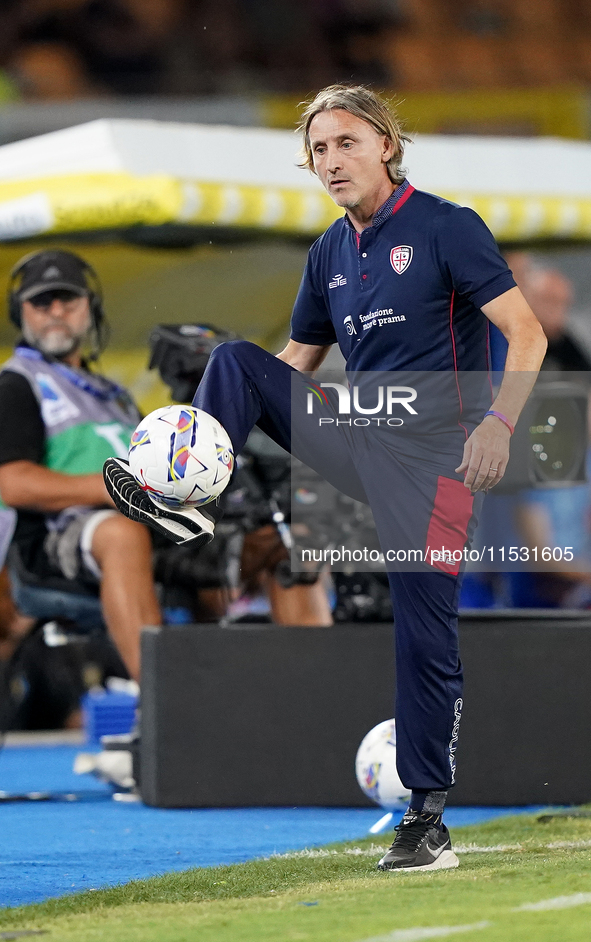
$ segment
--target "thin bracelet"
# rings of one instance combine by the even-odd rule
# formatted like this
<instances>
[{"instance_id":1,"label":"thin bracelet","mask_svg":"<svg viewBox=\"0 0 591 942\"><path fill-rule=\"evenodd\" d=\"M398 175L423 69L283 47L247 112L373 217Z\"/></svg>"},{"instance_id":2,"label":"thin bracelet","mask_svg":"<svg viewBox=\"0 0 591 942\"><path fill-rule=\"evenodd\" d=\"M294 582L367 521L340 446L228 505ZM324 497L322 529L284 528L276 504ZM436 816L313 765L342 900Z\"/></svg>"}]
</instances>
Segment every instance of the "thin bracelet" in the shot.
<instances>
[{"instance_id":1,"label":"thin bracelet","mask_svg":"<svg viewBox=\"0 0 591 942\"><path fill-rule=\"evenodd\" d=\"M493 410L489 410L489 411L485 413L485 417L491 415L496 417L506 425L512 435L514 432L514 427L509 421L505 415L497 411Z\"/></svg>"}]
</instances>

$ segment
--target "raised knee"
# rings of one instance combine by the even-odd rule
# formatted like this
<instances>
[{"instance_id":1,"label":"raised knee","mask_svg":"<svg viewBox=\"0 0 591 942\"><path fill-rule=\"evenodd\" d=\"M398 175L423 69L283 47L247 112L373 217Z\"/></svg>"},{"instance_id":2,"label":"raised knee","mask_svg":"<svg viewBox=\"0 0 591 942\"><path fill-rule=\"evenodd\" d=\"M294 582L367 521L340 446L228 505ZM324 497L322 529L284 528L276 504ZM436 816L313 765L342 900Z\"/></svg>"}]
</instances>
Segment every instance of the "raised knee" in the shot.
<instances>
[{"instance_id":1,"label":"raised knee","mask_svg":"<svg viewBox=\"0 0 591 942\"><path fill-rule=\"evenodd\" d=\"M233 340L224 342L215 347L211 354L210 359L225 359L230 357L240 362L247 360L251 360L253 356L256 356L258 350L262 355L265 351L252 342L244 340Z\"/></svg>"}]
</instances>

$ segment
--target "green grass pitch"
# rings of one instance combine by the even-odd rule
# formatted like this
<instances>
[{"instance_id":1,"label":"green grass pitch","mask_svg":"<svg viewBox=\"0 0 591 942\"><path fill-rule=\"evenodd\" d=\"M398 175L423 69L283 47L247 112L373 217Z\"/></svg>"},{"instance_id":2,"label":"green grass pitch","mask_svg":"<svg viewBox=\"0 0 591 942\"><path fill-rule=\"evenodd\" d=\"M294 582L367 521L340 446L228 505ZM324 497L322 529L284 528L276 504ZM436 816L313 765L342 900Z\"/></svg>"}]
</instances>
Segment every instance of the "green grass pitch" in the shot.
<instances>
[{"instance_id":1,"label":"green grass pitch","mask_svg":"<svg viewBox=\"0 0 591 942\"><path fill-rule=\"evenodd\" d=\"M232 866L192 870L55 900L38 905L0 911L0 939L12 931L43 930L49 942L280 942L412 942L443 937L471 942L591 942L591 818L555 818L545 823L536 816L515 816L454 830L452 836L461 863L457 870L413 873L379 873L374 865L392 835L329 846Z\"/></svg>"}]
</instances>

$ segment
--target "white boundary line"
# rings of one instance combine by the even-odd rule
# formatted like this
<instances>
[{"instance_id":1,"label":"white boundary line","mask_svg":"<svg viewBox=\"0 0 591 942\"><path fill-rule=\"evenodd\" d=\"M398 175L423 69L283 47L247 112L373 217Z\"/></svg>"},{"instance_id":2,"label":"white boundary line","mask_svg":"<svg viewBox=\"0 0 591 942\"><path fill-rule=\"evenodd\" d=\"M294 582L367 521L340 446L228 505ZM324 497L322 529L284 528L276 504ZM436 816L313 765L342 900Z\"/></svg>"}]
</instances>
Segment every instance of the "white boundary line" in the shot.
<instances>
[{"instance_id":1,"label":"white boundary line","mask_svg":"<svg viewBox=\"0 0 591 942\"><path fill-rule=\"evenodd\" d=\"M577 907L583 905L591 904L591 893L577 893L570 895L557 897L539 901L535 903L526 903L512 910L514 912L532 912L563 909Z\"/></svg>"},{"instance_id":2,"label":"white boundary line","mask_svg":"<svg viewBox=\"0 0 591 942\"><path fill-rule=\"evenodd\" d=\"M493 925L489 920L477 923L457 926L417 927L395 930L387 934L366 938L360 942L419 942L423 940L447 936L470 931L482 930ZM567 909L585 905L591 905L591 893L577 893L566 896L562 896L539 901L534 903L525 903L508 911L513 913L536 912Z\"/></svg>"},{"instance_id":3,"label":"white boundary line","mask_svg":"<svg viewBox=\"0 0 591 942\"><path fill-rule=\"evenodd\" d=\"M591 848L591 840L558 841L549 843L531 844L503 844L493 845L459 844L454 846L454 851L458 854L485 853L504 853L525 850L582 849ZM319 848L307 848L297 851L273 854L268 859L325 858L323 857L346 856L370 857L384 854L388 848L382 845L372 844L367 847L353 847L342 850Z\"/></svg>"},{"instance_id":4,"label":"white boundary line","mask_svg":"<svg viewBox=\"0 0 591 942\"><path fill-rule=\"evenodd\" d=\"M395 930L388 934L373 937L363 940L363 942L419 942L423 940L440 937L471 931L475 931L487 928L493 924L487 921L477 923L457 926L419 927L407 929Z\"/></svg>"}]
</instances>

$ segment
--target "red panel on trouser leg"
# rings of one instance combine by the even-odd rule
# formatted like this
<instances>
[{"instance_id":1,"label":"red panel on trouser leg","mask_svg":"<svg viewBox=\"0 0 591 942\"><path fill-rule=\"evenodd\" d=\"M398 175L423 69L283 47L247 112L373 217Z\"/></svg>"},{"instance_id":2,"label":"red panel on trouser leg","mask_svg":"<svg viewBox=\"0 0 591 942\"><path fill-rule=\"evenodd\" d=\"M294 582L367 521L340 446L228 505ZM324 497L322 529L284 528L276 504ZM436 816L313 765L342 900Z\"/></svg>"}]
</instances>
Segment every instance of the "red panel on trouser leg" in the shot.
<instances>
[{"instance_id":1,"label":"red panel on trouser leg","mask_svg":"<svg viewBox=\"0 0 591 942\"><path fill-rule=\"evenodd\" d=\"M446 553L463 552L467 539L467 531L473 508L473 496L461 481L439 476L437 490L428 530L426 545L429 555L426 561L435 568L454 575L458 574L461 564L461 559L451 561L442 554L441 559L433 559L433 551L440 553L443 549Z\"/></svg>"}]
</instances>

